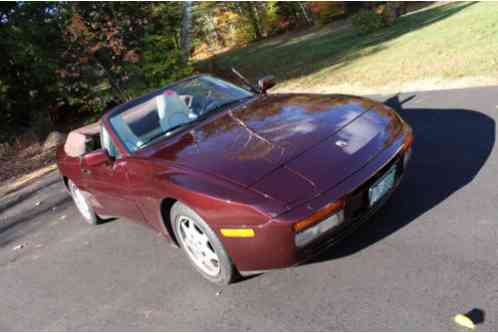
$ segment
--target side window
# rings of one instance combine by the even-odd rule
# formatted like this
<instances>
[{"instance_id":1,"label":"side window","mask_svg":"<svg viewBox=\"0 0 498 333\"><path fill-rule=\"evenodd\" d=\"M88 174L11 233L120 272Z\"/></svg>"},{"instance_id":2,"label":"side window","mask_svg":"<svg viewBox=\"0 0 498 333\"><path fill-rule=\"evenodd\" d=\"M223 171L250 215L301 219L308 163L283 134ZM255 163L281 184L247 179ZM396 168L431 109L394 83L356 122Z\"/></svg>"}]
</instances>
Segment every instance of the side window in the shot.
<instances>
[{"instance_id":1,"label":"side window","mask_svg":"<svg viewBox=\"0 0 498 333\"><path fill-rule=\"evenodd\" d=\"M112 139L110 135L103 125L101 127L101 144L102 148L106 150L109 155L115 158L118 157L118 152L116 147L112 141Z\"/></svg>"}]
</instances>

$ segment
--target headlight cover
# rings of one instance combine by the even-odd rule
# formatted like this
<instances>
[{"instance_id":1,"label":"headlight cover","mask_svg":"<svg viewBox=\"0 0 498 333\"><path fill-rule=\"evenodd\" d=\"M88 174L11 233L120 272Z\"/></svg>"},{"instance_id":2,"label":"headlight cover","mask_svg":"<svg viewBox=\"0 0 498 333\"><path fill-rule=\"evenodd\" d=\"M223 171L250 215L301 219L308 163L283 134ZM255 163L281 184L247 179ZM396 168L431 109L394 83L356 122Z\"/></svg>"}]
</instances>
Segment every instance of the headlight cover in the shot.
<instances>
[{"instance_id":1,"label":"headlight cover","mask_svg":"<svg viewBox=\"0 0 498 333\"><path fill-rule=\"evenodd\" d=\"M328 231L334 227L342 223L344 217L343 210L339 210L324 220L314 225L295 234L295 245L298 247L302 247L308 244L317 238L324 233Z\"/></svg>"}]
</instances>

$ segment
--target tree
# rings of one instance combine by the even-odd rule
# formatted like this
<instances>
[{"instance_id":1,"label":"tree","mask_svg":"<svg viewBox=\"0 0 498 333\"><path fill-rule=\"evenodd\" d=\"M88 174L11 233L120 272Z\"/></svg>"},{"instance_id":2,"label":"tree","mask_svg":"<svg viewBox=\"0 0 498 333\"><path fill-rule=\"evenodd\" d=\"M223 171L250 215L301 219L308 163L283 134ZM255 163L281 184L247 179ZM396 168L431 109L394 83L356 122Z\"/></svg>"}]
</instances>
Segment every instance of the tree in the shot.
<instances>
[{"instance_id":1,"label":"tree","mask_svg":"<svg viewBox=\"0 0 498 333\"><path fill-rule=\"evenodd\" d=\"M2 109L0 113L0 143L17 133L33 128L50 129L53 110L69 110L99 112L114 104L120 103L166 83L191 73L192 69L181 57L180 36L183 4L178 2L129 4L125 3L85 3L61 2L57 3L1 2L0 7L0 46L2 50L2 61L0 65L0 101Z\"/></svg>"},{"instance_id":2,"label":"tree","mask_svg":"<svg viewBox=\"0 0 498 333\"><path fill-rule=\"evenodd\" d=\"M308 25L313 25L313 21L311 17L308 12L308 10L303 2L299 2L298 4L300 8L304 18L306 21Z\"/></svg>"},{"instance_id":3,"label":"tree","mask_svg":"<svg viewBox=\"0 0 498 333\"><path fill-rule=\"evenodd\" d=\"M43 135L50 127L48 112L48 105L58 103L57 79L53 74L60 60L61 49L64 45L60 28L60 3L35 3L1 2L0 7L0 45L2 52L2 60L0 64L0 99L2 110L0 114L0 141L6 140L15 131L24 128L26 129L43 119L43 127L39 134Z\"/></svg>"},{"instance_id":4,"label":"tree","mask_svg":"<svg viewBox=\"0 0 498 333\"><path fill-rule=\"evenodd\" d=\"M176 2L156 2L150 4L151 8L148 23L145 30L144 44L142 50L142 57L139 63L137 64L143 76L142 79L145 84L146 89L154 89L164 85L171 81L179 79L192 73L192 68L184 58L181 46L181 23L183 16L183 4Z\"/></svg>"},{"instance_id":5,"label":"tree","mask_svg":"<svg viewBox=\"0 0 498 333\"><path fill-rule=\"evenodd\" d=\"M236 2L235 5L239 12L242 17L247 19L247 21L251 26L254 34L254 38L257 40L263 38L260 19L258 13L258 6L261 5L256 2Z\"/></svg>"},{"instance_id":6,"label":"tree","mask_svg":"<svg viewBox=\"0 0 498 333\"><path fill-rule=\"evenodd\" d=\"M140 50L143 46L144 34L144 27L147 22L146 7L127 4L109 3L93 3L89 4L71 3L67 9L67 21L65 29L65 38L68 46L64 52L64 58L65 66L57 72L64 81L64 88L69 96L77 96L72 100L83 98L85 103L92 107L105 105L110 99L114 99L118 102L123 102L131 98L128 88L134 83L132 79L137 79L134 66L140 59Z\"/></svg>"},{"instance_id":7,"label":"tree","mask_svg":"<svg viewBox=\"0 0 498 333\"><path fill-rule=\"evenodd\" d=\"M68 8L65 38L69 46L64 53L65 67L58 72L64 81L64 87L73 104L78 104L83 108L101 111L109 104L122 103L150 88L154 88L189 72L186 62L181 60L178 39L181 16L181 5L177 3L145 3L140 5L124 3L95 3L89 4L71 3Z\"/></svg>"},{"instance_id":8,"label":"tree","mask_svg":"<svg viewBox=\"0 0 498 333\"><path fill-rule=\"evenodd\" d=\"M191 50L192 46L192 1L185 1L183 4L183 15L181 23L181 47L184 61L188 61L190 57Z\"/></svg>"}]
</instances>

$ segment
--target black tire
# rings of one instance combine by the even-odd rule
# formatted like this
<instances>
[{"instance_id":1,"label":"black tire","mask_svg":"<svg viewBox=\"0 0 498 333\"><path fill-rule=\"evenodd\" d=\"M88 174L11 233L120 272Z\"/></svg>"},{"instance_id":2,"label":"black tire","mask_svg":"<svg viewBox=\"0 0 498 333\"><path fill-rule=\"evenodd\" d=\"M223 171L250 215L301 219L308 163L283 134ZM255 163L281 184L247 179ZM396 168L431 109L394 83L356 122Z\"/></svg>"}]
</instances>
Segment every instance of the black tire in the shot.
<instances>
[{"instance_id":1,"label":"black tire","mask_svg":"<svg viewBox=\"0 0 498 333\"><path fill-rule=\"evenodd\" d=\"M100 220L87 198L83 195L81 196L81 200L84 200L85 203L88 207L88 214L83 213L77 201L76 196L77 196L76 191L80 191L78 187L76 186L72 180L68 180L68 185L69 191L74 202L80 214L83 218L85 222L92 225L96 225L98 224Z\"/></svg>"},{"instance_id":2,"label":"black tire","mask_svg":"<svg viewBox=\"0 0 498 333\"><path fill-rule=\"evenodd\" d=\"M234 281L238 277L238 273L224 247L221 241L207 223L192 209L180 202L176 202L172 207L170 213L170 219L175 236L180 246L183 250L194 268L205 278L211 282L220 285L227 285ZM195 223L195 224L207 237L211 245L219 259L219 273L215 276L207 274L191 257L187 250L180 234L180 217L186 217Z\"/></svg>"}]
</instances>

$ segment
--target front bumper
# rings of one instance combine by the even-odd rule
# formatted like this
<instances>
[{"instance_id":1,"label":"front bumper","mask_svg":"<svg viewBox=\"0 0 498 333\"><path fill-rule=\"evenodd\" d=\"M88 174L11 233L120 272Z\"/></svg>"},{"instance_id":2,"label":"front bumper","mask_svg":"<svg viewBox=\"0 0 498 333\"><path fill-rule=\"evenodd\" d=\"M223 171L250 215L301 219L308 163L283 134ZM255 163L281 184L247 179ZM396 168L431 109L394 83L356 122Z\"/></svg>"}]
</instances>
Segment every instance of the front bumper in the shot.
<instances>
[{"instance_id":1,"label":"front bumper","mask_svg":"<svg viewBox=\"0 0 498 333\"><path fill-rule=\"evenodd\" d=\"M256 237L247 240L247 245L238 244L237 250L230 254L239 271L244 272L260 271L291 266L305 262L326 250L348 235L363 223L369 220L388 199L399 185L405 170L403 162L404 153L403 149L403 138L400 138L374 158L366 165L337 186L307 203L297 207L273 220L255 229ZM344 210L344 221L338 226L330 230L303 248L296 248L294 241L294 232L291 225L308 216L314 211L343 197L346 202ZM369 187L391 167L394 163L398 164L395 184L388 193L373 206L369 208L367 194Z\"/></svg>"},{"instance_id":2,"label":"front bumper","mask_svg":"<svg viewBox=\"0 0 498 333\"><path fill-rule=\"evenodd\" d=\"M346 197L346 202L344 222L339 225L334 229L320 237L308 245L296 251L297 263L302 263L312 259L327 251L334 245L349 235L365 222L369 221L374 214L385 204L399 185L404 174L403 157L403 152L394 157L391 161L363 185ZM396 180L394 185L373 207L368 207L368 190L375 181L384 175L393 164L397 164Z\"/></svg>"}]
</instances>

